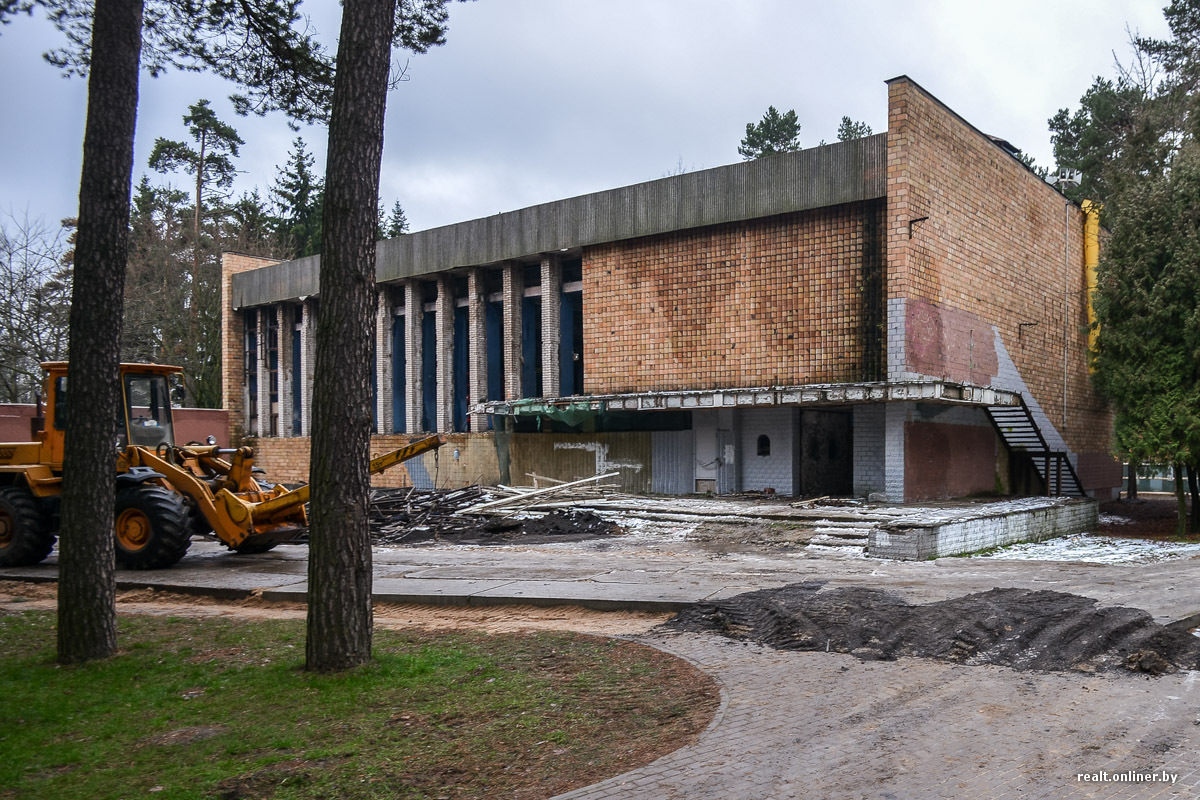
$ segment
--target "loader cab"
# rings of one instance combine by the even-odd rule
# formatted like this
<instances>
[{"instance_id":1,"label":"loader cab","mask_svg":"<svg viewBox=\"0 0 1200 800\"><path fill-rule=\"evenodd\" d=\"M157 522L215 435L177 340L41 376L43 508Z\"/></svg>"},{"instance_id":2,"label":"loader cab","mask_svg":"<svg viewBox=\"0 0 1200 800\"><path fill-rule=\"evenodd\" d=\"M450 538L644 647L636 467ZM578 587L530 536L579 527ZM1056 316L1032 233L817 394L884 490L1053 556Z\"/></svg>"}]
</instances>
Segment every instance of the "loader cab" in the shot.
<instances>
[{"instance_id":1,"label":"loader cab","mask_svg":"<svg viewBox=\"0 0 1200 800\"><path fill-rule=\"evenodd\" d=\"M122 395L121 409L115 422L116 447L122 449L129 445L144 446L152 449L164 444L174 444L173 419L171 409L170 376L183 372L179 367L154 364L121 364L120 375ZM67 364L63 362L51 362L42 364L47 373L46 386L46 416L43 442L48 451L48 462L62 464L64 435L71 425L66 412L66 399L70 386Z\"/></svg>"},{"instance_id":2,"label":"loader cab","mask_svg":"<svg viewBox=\"0 0 1200 800\"><path fill-rule=\"evenodd\" d=\"M118 425L118 446L123 448L127 444L155 448L161 445L174 445L170 387L167 373L155 365L130 365L122 367L123 425ZM147 366L155 366L146 370Z\"/></svg>"}]
</instances>

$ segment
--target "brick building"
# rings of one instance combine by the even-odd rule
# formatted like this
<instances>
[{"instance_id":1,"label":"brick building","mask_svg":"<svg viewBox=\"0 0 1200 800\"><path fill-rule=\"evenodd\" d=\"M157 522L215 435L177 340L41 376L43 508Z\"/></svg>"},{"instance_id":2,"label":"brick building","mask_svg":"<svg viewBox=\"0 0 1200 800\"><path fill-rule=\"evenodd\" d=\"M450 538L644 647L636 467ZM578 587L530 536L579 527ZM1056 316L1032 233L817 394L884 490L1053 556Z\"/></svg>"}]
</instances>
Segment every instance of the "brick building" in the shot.
<instances>
[{"instance_id":1,"label":"brick building","mask_svg":"<svg viewBox=\"0 0 1200 800\"><path fill-rule=\"evenodd\" d=\"M567 480L615 470L628 490L672 493L765 490L804 496L882 493L897 502L997 491L1110 494L1120 483L1120 468L1107 453L1111 416L1092 391L1088 376L1083 211L1023 166L1004 145L981 133L906 76L890 81L887 133L559 201L387 240L378 246L374 449L382 451L430 430L449 434L450 445L382 478L403 485L523 481L528 472ZM261 461L278 481L306 477L319 256L279 264L230 253L223 260L224 398L234 437L255 437Z\"/></svg>"}]
</instances>

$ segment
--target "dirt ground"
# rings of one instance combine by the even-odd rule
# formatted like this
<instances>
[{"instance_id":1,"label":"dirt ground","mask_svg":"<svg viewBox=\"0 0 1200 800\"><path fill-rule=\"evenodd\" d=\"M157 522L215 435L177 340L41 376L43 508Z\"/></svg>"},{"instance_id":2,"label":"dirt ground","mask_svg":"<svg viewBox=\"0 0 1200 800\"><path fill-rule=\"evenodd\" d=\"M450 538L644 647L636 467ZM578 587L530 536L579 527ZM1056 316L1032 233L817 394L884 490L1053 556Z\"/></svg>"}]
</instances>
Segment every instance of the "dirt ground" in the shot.
<instances>
[{"instance_id":1,"label":"dirt ground","mask_svg":"<svg viewBox=\"0 0 1200 800\"><path fill-rule=\"evenodd\" d=\"M618 636L644 633L665 622L671 615L623 611L609 612L569 606L544 608L530 605L480 606L464 607L382 603L375 606L374 616L376 626L387 629L417 628L431 630L462 629L493 633L556 630L608 636ZM207 597L140 589L117 592L118 611L124 613L187 616L232 616L247 619L303 619L307 608L301 603L270 602L254 597L239 601L220 600ZM0 580L0 613L11 613L27 609L53 610L56 606L57 584Z\"/></svg>"},{"instance_id":2,"label":"dirt ground","mask_svg":"<svg viewBox=\"0 0 1200 800\"><path fill-rule=\"evenodd\" d=\"M1100 505L1101 521L1098 533L1120 537L1176 541L1177 504L1173 496L1141 496L1135 500L1124 499L1106 502ZM1200 542L1200 535L1190 537Z\"/></svg>"},{"instance_id":3,"label":"dirt ground","mask_svg":"<svg viewBox=\"0 0 1200 800\"><path fill-rule=\"evenodd\" d=\"M824 588L823 582L813 581L741 594L721 601L697 604L679 613L668 625L679 630L715 633L780 649L849 653L865 660L891 660L907 656L970 664L988 664L1047 671L1111 671L1159 674L1200 668L1200 640L1183 627L1157 625L1149 613L1135 608L1099 607L1094 599L1056 591L1000 588L921 605L911 605L893 592L859 587Z\"/></svg>"}]
</instances>

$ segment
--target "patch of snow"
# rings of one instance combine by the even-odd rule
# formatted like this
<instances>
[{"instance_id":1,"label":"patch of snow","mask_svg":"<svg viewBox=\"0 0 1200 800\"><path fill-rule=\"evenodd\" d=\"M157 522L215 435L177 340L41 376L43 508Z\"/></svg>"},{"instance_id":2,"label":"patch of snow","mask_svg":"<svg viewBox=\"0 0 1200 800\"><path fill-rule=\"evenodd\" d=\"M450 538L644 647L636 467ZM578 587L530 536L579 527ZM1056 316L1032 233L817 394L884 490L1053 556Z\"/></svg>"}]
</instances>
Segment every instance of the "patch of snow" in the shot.
<instances>
[{"instance_id":1,"label":"patch of snow","mask_svg":"<svg viewBox=\"0 0 1200 800\"><path fill-rule=\"evenodd\" d=\"M1107 525L1122 525L1133 524L1135 520L1117 515L1107 514L1099 514L1099 523Z\"/></svg>"},{"instance_id":2,"label":"patch of snow","mask_svg":"<svg viewBox=\"0 0 1200 800\"><path fill-rule=\"evenodd\" d=\"M1085 533L1040 542L1016 544L973 557L986 559L1011 560L1070 561L1104 564L1145 563L1176 559L1200 557L1200 543L1178 543L1104 536Z\"/></svg>"},{"instance_id":3,"label":"patch of snow","mask_svg":"<svg viewBox=\"0 0 1200 800\"><path fill-rule=\"evenodd\" d=\"M828 545L815 543L810 543L805 549L805 554L824 557L833 557L853 559L867 559L866 548L861 546Z\"/></svg>"}]
</instances>

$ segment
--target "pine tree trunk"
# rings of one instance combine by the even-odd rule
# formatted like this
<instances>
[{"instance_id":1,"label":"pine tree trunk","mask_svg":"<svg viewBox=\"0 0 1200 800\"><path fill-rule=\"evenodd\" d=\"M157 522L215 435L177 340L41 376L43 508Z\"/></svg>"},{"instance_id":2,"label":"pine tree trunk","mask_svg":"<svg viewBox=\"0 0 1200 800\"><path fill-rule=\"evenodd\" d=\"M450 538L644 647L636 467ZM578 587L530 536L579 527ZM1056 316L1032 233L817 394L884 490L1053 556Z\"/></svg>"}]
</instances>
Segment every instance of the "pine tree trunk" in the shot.
<instances>
[{"instance_id":1,"label":"pine tree trunk","mask_svg":"<svg viewBox=\"0 0 1200 800\"><path fill-rule=\"evenodd\" d=\"M1186 536L1187 522L1186 491L1184 485L1183 467L1179 461L1173 464L1174 485L1177 502L1177 514L1176 535L1181 538Z\"/></svg>"},{"instance_id":2,"label":"pine tree trunk","mask_svg":"<svg viewBox=\"0 0 1200 800\"><path fill-rule=\"evenodd\" d=\"M321 312L318 324L312 407L310 538L306 668L324 672L350 668L370 661L372 640L371 553L367 514L371 418L371 347L374 297L376 212L395 0L346 0L343 10L329 132L323 223L323 248L319 273Z\"/></svg>"},{"instance_id":3,"label":"pine tree trunk","mask_svg":"<svg viewBox=\"0 0 1200 800\"><path fill-rule=\"evenodd\" d=\"M1140 465L1138 462L1130 461L1128 467L1129 472L1128 477L1128 487L1126 497L1129 500L1134 500L1138 498L1138 479L1137 472Z\"/></svg>"},{"instance_id":4,"label":"pine tree trunk","mask_svg":"<svg viewBox=\"0 0 1200 800\"><path fill-rule=\"evenodd\" d=\"M59 552L58 659L63 664L107 657L116 649L113 510L114 506L114 422L118 417L121 393L118 374L123 293L127 255L131 181L141 42L142 0L97 0L94 19L73 289L69 323L69 376Z\"/></svg>"}]
</instances>

